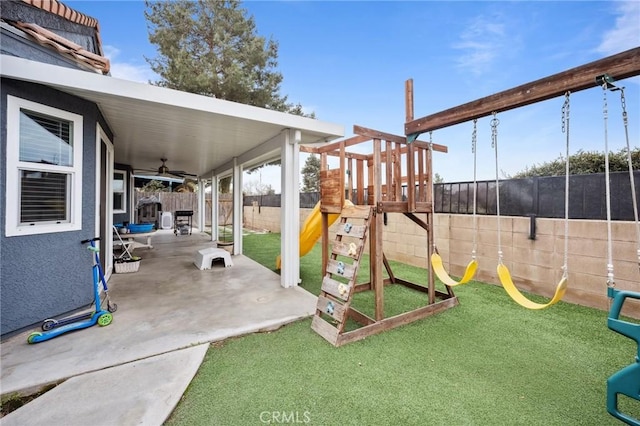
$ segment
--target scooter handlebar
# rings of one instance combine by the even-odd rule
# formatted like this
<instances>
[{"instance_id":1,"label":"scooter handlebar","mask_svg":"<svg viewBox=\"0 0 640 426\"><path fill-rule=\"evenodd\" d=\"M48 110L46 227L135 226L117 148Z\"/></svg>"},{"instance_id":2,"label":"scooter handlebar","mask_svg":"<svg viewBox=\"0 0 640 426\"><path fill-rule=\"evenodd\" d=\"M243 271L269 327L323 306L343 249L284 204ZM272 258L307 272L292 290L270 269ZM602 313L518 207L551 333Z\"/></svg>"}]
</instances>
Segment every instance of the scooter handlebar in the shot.
<instances>
[{"instance_id":1,"label":"scooter handlebar","mask_svg":"<svg viewBox=\"0 0 640 426\"><path fill-rule=\"evenodd\" d=\"M95 237L91 239L82 240L81 243L81 244L85 244L93 241L97 241L100 240L100 237Z\"/></svg>"}]
</instances>

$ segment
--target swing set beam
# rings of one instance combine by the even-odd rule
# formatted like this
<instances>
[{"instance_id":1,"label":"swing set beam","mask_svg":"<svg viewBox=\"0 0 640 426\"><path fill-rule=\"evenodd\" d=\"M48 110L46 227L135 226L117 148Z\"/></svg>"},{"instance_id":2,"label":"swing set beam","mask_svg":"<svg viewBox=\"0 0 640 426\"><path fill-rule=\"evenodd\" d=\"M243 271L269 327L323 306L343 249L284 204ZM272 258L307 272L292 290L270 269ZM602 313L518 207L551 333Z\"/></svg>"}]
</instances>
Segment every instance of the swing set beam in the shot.
<instances>
[{"instance_id":1,"label":"swing set beam","mask_svg":"<svg viewBox=\"0 0 640 426\"><path fill-rule=\"evenodd\" d=\"M563 95L568 91L575 92L599 86L595 77L606 74L616 80L620 80L640 75L640 46L632 49L525 84L464 104L420 118L405 122L405 135L417 135L442 128L484 117L496 112L501 112L550 99Z\"/></svg>"}]
</instances>

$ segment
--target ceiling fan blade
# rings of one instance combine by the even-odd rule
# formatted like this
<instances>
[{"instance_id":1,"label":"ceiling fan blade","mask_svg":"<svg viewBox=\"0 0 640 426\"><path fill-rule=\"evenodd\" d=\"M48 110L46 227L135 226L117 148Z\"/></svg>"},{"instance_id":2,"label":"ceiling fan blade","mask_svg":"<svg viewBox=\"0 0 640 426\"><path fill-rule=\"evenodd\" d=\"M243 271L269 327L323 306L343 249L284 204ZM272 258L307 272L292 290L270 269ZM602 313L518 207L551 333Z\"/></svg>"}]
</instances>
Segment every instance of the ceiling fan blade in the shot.
<instances>
[{"instance_id":1,"label":"ceiling fan blade","mask_svg":"<svg viewBox=\"0 0 640 426\"><path fill-rule=\"evenodd\" d=\"M135 169L133 174L140 174L148 176L154 176L167 178L172 179L185 179L186 176L197 177L197 175L189 173L185 171L181 170L170 170L166 163L168 160L165 158L161 158L162 165L155 169Z\"/></svg>"},{"instance_id":2,"label":"ceiling fan blade","mask_svg":"<svg viewBox=\"0 0 640 426\"><path fill-rule=\"evenodd\" d=\"M169 173L183 176L197 176L197 175L181 170L171 170L167 172Z\"/></svg>"}]
</instances>

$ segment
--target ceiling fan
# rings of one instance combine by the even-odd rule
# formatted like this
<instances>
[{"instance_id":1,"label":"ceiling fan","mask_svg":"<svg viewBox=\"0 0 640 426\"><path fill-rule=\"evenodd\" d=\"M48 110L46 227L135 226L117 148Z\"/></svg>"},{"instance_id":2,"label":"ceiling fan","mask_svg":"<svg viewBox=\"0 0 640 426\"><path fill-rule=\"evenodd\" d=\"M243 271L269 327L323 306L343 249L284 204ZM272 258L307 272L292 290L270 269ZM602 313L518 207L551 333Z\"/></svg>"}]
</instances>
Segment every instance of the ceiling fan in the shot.
<instances>
[{"instance_id":1,"label":"ceiling fan","mask_svg":"<svg viewBox=\"0 0 640 426\"><path fill-rule=\"evenodd\" d=\"M190 177L195 177L196 175L187 172L182 170L170 170L166 163L168 160L165 158L160 158L161 162L162 162L161 166L157 169L153 169L141 170L141 174L151 172L155 172L155 175L160 177L175 178L180 178L182 179Z\"/></svg>"}]
</instances>

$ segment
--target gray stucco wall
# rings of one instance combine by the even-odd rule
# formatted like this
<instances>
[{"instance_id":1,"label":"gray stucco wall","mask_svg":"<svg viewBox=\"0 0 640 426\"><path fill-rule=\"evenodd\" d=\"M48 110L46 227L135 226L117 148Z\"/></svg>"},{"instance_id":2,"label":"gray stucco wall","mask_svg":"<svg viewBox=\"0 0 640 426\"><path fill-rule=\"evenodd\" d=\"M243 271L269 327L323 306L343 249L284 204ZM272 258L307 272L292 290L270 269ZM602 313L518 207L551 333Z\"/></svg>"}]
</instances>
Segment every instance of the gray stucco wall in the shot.
<instances>
[{"instance_id":1,"label":"gray stucco wall","mask_svg":"<svg viewBox=\"0 0 640 426\"><path fill-rule=\"evenodd\" d=\"M114 170L124 171L126 172L125 179L126 196L124 201L125 211L124 213L113 213L113 223L134 222L130 219L131 213L129 208L131 199L135 190L130 184L131 178L133 171L132 166L118 163L114 163Z\"/></svg>"},{"instance_id":2,"label":"gray stucco wall","mask_svg":"<svg viewBox=\"0 0 640 426\"><path fill-rule=\"evenodd\" d=\"M72 22L62 17L39 8L32 6L21 1L2 1L2 5L0 9L0 16L6 20L32 23L36 23L40 26L78 44L85 49L94 53L99 54L95 28ZM31 57L29 56L20 56L23 57Z\"/></svg>"},{"instance_id":3,"label":"gray stucco wall","mask_svg":"<svg viewBox=\"0 0 640 426\"><path fill-rule=\"evenodd\" d=\"M64 67L76 69L83 69L79 64L71 59L62 56L52 49L43 47L32 42L22 35L16 30L7 25L9 24L1 23L0 34L2 41L0 45L0 53L7 55L15 56L45 63L48 63Z\"/></svg>"},{"instance_id":4,"label":"gray stucco wall","mask_svg":"<svg viewBox=\"0 0 640 426\"><path fill-rule=\"evenodd\" d=\"M40 322L46 318L53 317L90 304L93 298L91 269L92 261L86 247L80 244L81 240L95 237L95 174L96 120L104 123L95 104L45 86L3 78L0 82L1 104L1 134L2 144L0 154L0 195L3 200L0 204L0 307L0 334L3 335ZM18 97L75 113L83 116L83 160L82 183L83 188L82 209L82 230L38 235L6 237L5 223L6 219L6 114L7 98L9 94Z\"/></svg>"}]
</instances>

